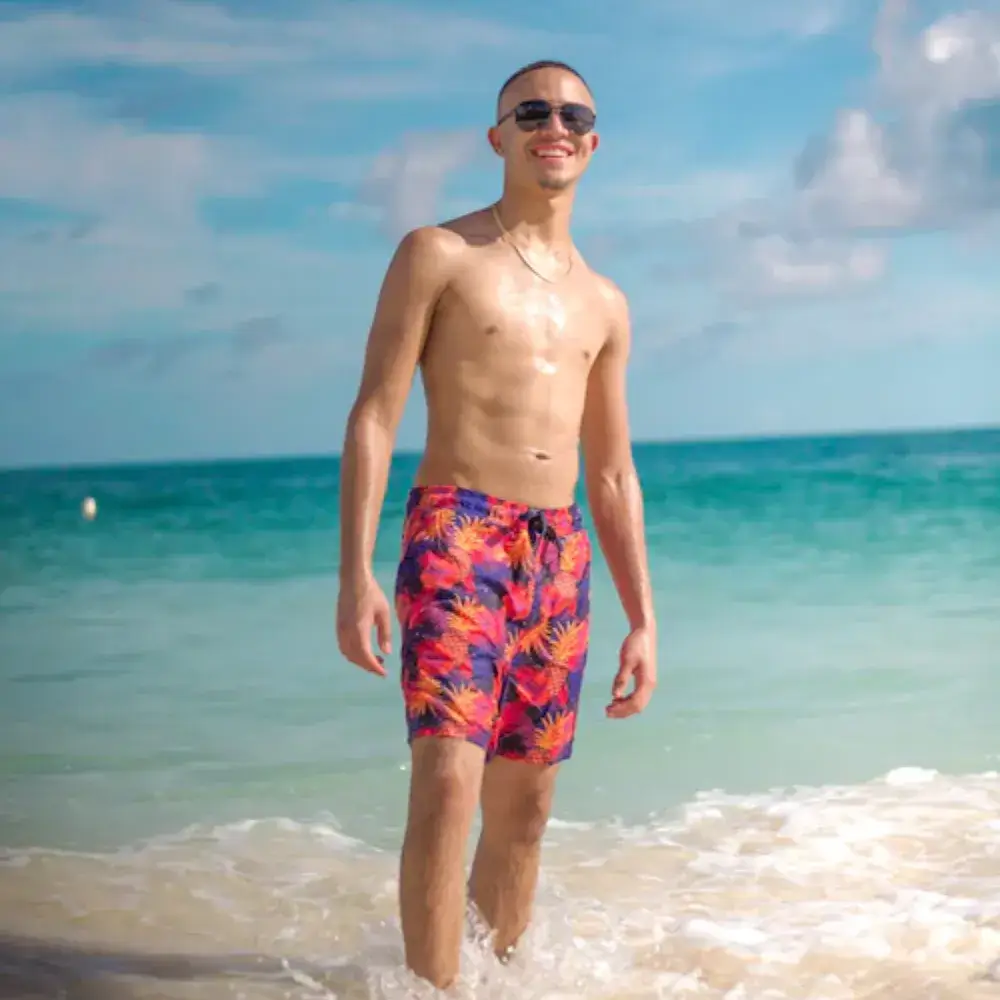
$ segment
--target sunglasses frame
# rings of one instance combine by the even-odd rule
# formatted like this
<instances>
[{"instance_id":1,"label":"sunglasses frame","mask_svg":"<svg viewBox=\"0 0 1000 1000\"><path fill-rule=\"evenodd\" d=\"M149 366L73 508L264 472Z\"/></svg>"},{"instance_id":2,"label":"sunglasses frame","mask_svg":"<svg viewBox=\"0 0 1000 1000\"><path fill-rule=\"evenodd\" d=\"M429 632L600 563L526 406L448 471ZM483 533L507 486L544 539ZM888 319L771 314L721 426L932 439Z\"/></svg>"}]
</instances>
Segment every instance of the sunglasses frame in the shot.
<instances>
[{"instance_id":1,"label":"sunglasses frame","mask_svg":"<svg viewBox=\"0 0 1000 1000\"><path fill-rule=\"evenodd\" d=\"M591 108L580 102L567 102L563 104L557 104L541 98L520 101L516 106L497 119L498 126L508 119L514 117L516 126L523 132L536 131L548 123L554 115L559 115L564 127L573 134L582 136L591 133L596 126L597 115ZM567 121L563 114L565 108L576 108L585 109L591 116L591 121L582 131L579 127L579 121L573 122ZM547 116L531 121L522 121L517 118L518 113L530 105L547 107L548 111Z\"/></svg>"}]
</instances>

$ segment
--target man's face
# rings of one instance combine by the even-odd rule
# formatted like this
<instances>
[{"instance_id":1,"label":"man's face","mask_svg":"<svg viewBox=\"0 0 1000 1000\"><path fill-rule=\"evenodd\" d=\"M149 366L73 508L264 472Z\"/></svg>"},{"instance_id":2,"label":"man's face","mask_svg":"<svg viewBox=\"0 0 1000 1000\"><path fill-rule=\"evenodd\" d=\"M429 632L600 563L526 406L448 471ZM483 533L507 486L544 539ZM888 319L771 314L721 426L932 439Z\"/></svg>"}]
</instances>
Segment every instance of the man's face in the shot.
<instances>
[{"instance_id":1,"label":"man's face","mask_svg":"<svg viewBox=\"0 0 1000 1000\"><path fill-rule=\"evenodd\" d=\"M499 124L490 129L489 138L496 152L504 158L509 175L521 183L534 183L546 190L558 191L570 187L582 175L599 141L596 131L585 129L589 123L587 114L595 111L593 97L583 83L573 74L557 68L544 68L529 73L516 80L503 95L498 118ZM565 109L562 115L556 112Z\"/></svg>"}]
</instances>

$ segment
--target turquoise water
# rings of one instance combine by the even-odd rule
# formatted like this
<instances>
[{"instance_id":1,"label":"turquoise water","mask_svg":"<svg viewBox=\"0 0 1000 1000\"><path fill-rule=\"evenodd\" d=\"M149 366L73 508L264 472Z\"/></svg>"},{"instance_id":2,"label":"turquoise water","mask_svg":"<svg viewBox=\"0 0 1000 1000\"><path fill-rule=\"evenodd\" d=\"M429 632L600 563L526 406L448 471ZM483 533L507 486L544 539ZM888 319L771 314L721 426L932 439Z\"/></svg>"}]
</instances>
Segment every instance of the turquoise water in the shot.
<instances>
[{"instance_id":1,"label":"turquoise water","mask_svg":"<svg viewBox=\"0 0 1000 1000\"><path fill-rule=\"evenodd\" d=\"M951 929L965 945L933 974L966 976L1000 945L1000 803L1000 584L1000 432L984 432L637 446L660 628L661 689L642 718L613 723L602 716L625 627L603 561L595 567L595 621L576 755L562 773L550 846L552 886L542 898L535 960L561 953L553 930L581 910L573 887L584 872L602 919L651 878L672 878L639 908L653 949L654 926L672 926L671 940L704 940L676 927L688 903L670 894L704 867L698 918L722 926L741 910L731 897L714 918L705 892L747 892L735 860L799 848L830 859L821 899L836 899L850 869L843 822L884 852L879 878L901 878L915 856L942 872L982 872L952 894L939 877L934 892L979 902ZM142 892L157 938L195 934L200 946L239 951L237 926L257 924L254 948L262 948L260 916L302 872L303 857L336 872L348 928L369 927L369 938L335 946L304 896L276 924L272 939L309 962L351 961L381 979L370 995L400 995L391 893L408 777L401 702L395 679L377 680L347 665L337 654L333 627L338 552L336 459L0 472L0 886L21 902L13 923L0 901L0 929L63 936L87 912L92 939L119 948L128 936L106 914L125 865L131 893ZM717 996L703 943L648 971L638 945L620 940L611 951L553 971L550 986L502 983L493 971L470 995L509 995L664 996L688 975L705 996ZM819 915L779 886L764 887L756 873L750 930L716 939L711 951L748 970L769 902L786 914L778 938L823 944L857 900ZM391 588L403 503L416 458L396 458L375 558L383 587ZM782 966L774 982L790 996L841 995ZM222 892L209 872L242 870L240 858L256 872ZM226 905L195 915L209 883ZM726 988L765 988L745 970ZM898 902L885 926L898 927L913 903ZM79 516L86 495L100 506L92 523ZM901 838L920 841L918 855L900 848ZM875 974L855 955L852 975ZM932 976L918 963L898 975ZM602 986L597 960L613 971ZM862 881L870 897L885 887Z\"/></svg>"}]
</instances>

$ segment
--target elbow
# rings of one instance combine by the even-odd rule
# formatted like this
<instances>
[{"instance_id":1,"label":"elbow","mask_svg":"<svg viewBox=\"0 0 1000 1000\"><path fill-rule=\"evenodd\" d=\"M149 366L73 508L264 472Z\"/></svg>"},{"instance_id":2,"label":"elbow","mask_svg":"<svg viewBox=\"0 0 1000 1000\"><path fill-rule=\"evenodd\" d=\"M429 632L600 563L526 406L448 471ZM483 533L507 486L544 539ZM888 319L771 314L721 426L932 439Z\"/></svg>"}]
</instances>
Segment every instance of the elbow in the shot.
<instances>
[{"instance_id":1,"label":"elbow","mask_svg":"<svg viewBox=\"0 0 1000 1000\"><path fill-rule=\"evenodd\" d=\"M344 447L345 453L357 450L369 454L376 450L391 449L394 436L394 422L390 413L373 401L358 401L352 408L347 418Z\"/></svg>"},{"instance_id":2,"label":"elbow","mask_svg":"<svg viewBox=\"0 0 1000 1000\"><path fill-rule=\"evenodd\" d=\"M587 490L589 503L596 517L619 515L624 508L631 508L640 494L640 486L637 472L630 458L628 460L595 468L587 474Z\"/></svg>"},{"instance_id":3,"label":"elbow","mask_svg":"<svg viewBox=\"0 0 1000 1000\"><path fill-rule=\"evenodd\" d=\"M375 397L359 397L355 402L348 416L347 425L349 435L380 433L393 434L399 417L385 402Z\"/></svg>"}]
</instances>

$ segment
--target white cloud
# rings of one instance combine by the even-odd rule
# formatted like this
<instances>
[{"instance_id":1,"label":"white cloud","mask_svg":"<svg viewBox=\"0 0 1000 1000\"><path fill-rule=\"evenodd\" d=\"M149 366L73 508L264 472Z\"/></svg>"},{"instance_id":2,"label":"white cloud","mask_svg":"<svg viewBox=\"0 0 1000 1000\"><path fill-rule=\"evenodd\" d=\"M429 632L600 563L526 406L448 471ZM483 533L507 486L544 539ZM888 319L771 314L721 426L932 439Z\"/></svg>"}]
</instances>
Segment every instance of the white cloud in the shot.
<instances>
[{"instance_id":1,"label":"white cloud","mask_svg":"<svg viewBox=\"0 0 1000 1000\"><path fill-rule=\"evenodd\" d=\"M851 109L840 113L832 133L822 150L809 150L800 162L802 174L811 170L807 163L811 152L816 162L805 182L795 207L796 223L826 231L867 229L896 228L913 224L925 209L927 194L916 176L902 172L890 159L884 130L866 111Z\"/></svg>"},{"instance_id":2,"label":"white cloud","mask_svg":"<svg viewBox=\"0 0 1000 1000\"><path fill-rule=\"evenodd\" d=\"M992 336L1000 323L1000 299L982 286L948 276L930 279L902 295L886 286L863 298L845 298L822 302L803 300L786 310L768 315L765 322L759 322L756 335L731 341L737 353L749 358L766 356L805 357L836 353L848 348L856 351L879 350L890 344L930 344L944 341L975 340Z\"/></svg>"},{"instance_id":3,"label":"white cloud","mask_svg":"<svg viewBox=\"0 0 1000 1000\"><path fill-rule=\"evenodd\" d=\"M791 48L810 43L841 31L865 12L867 5L863 0L704 0L637 0L638 10L650 20L668 50L670 66L695 79L725 77L753 70L778 60Z\"/></svg>"},{"instance_id":4,"label":"white cloud","mask_svg":"<svg viewBox=\"0 0 1000 1000\"><path fill-rule=\"evenodd\" d=\"M952 228L967 224L984 211L1000 208L1000 186L990 170L988 151L991 142L1000 145L1000 136L969 114L981 102L1000 100L1000 16L974 11L946 15L916 33L906 33L906 5L900 0L885 0L873 43L882 64L876 88L884 103L884 124L877 121L873 109L855 108L842 113L824 146L810 149L803 160L803 186L796 206L797 222L822 231L897 230L918 227Z\"/></svg>"},{"instance_id":5,"label":"white cloud","mask_svg":"<svg viewBox=\"0 0 1000 1000\"><path fill-rule=\"evenodd\" d=\"M740 0L699 0L697 4L682 0L650 0L648 8L711 30L718 37L752 41L778 37L795 40L802 40L824 35L840 27L859 5L855 0L755 0L752 4Z\"/></svg>"},{"instance_id":6,"label":"white cloud","mask_svg":"<svg viewBox=\"0 0 1000 1000\"><path fill-rule=\"evenodd\" d=\"M1000 208L1000 184L990 169L988 153L991 143L1000 148L1000 124L976 121L974 110L981 102L1000 101L1000 16L978 11L948 14L916 33L906 33L906 4L900 0L885 0L873 43L882 65L875 89L882 98L884 123L877 122L873 109L857 108L843 112L823 148L814 147L806 154L802 189L796 211L801 222L823 231L900 230L915 227L953 228L965 225L982 212Z\"/></svg>"},{"instance_id":7,"label":"white cloud","mask_svg":"<svg viewBox=\"0 0 1000 1000\"><path fill-rule=\"evenodd\" d=\"M70 11L32 11L19 18L6 18L0 38L0 62L7 73L34 73L59 66L113 63L144 66L169 66L200 72L220 74L286 62L289 56L280 36L267 31L269 21L253 25L236 19L212 4L138 3L129 11L83 14Z\"/></svg>"},{"instance_id":8,"label":"white cloud","mask_svg":"<svg viewBox=\"0 0 1000 1000\"><path fill-rule=\"evenodd\" d=\"M870 284L883 276L886 266L886 249L884 245L852 242L845 243L817 240L798 244L781 235L770 235L754 241L744 263L744 283L747 290L755 294L812 294L819 292L843 291Z\"/></svg>"},{"instance_id":9,"label":"white cloud","mask_svg":"<svg viewBox=\"0 0 1000 1000\"><path fill-rule=\"evenodd\" d=\"M275 14L237 13L218 4L156 0L127 3L98 1L68 10L20 8L0 11L0 198L24 200L67 220L7 229L0 237L0 292L4 297L4 334L57 328L64 332L120 329L140 315L163 312L181 329L212 323L228 327L250 314L288 311L290 324L313 329L352 308L337 291L363 272L363 261L301 247L289 236L218 233L204 223L199 207L208 198L265 196L274 184L295 177L355 188L368 176L364 191L370 203L351 210L379 217L390 229L429 219L449 170L464 163L471 145L465 136L410 137L399 150L375 158L360 154L300 155L250 139L245 128L230 131L154 130L129 119L109 118L101 103L55 88L29 89L55 70L85 66L163 67L239 84L243 104L258 120L279 118L284 127L310 103L426 93L455 70L455 61L536 43L540 36L471 16L446 16L431 10L387 4L312 4ZM186 292L208 281L225 292L193 313ZM329 225L334 232L344 205L330 210ZM310 117L308 147L315 148L315 117Z\"/></svg>"},{"instance_id":10,"label":"white cloud","mask_svg":"<svg viewBox=\"0 0 1000 1000\"><path fill-rule=\"evenodd\" d=\"M246 192L250 187L246 172L235 158L223 165L207 137L197 134L158 134L133 130L123 125L91 119L82 103L71 97L46 95L28 96L0 100L0 196L27 199L70 210L135 218L136 213L168 218L189 210L196 195L221 186L225 192ZM223 167L234 167L232 174Z\"/></svg>"},{"instance_id":11,"label":"white cloud","mask_svg":"<svg viewBox=\"0 0 1000 1000\"><path fill-rule=\"evenodd\" d=\"M668 354L671 366L723 358L741 365L791 360L821 361L849 352L857 356L882 351L888 346L917 347L961 342L986 344L1000 326L1000 299L986 284L952 274L935 274L901 292L890 282L866 285L863 294L826 297L787 294L780 309L773 308L773 301L761 295L731 303L709 323L695 315L675 316L659 336L646 330L637 340L637 347L650 355ZM802 273L800 260L796 258L796 273L791 283L811 280ZM829 277L844 282L843 274L819 277L823 283ZM877 257L862 266L862 270L875 263Z\"/></svg>"},{"instance_id":12,"label":"white cloud","mask_svg":"<svg viewBox=\"0 0 1000 1000\"><path fill-rule=\"evenodd\" d=\"M637 215L646 223L655 220L694 220L714 215L751 200L759 199L775 186L778 174L773 168L743 169L719 167L681 173L675 180L655 183L631 182L626 179L618 180L598 197L594 206L584 209L587 218L592 219L599 215L612 223L620 222L623 216Z\"/></svg>"},{"instance_id":13,"label":"white cloud","mask_svg":"<svg viewBox=\"0 0 1000 1000\"><path fill-rule=\"evenodd\" d=\"M198 133L159 133L95 117L87 104L71 96L47 94L0 98L0 198L21 199L69 214L65 238L33 239L31 230L11 228L0 240L0 294L4 295L4 332L55 326L62 331L106 329L141 310L173 310L185 304L187 289L212 282L229 292L188 318L191 323L235 323L249 313L267 314L294 288L297 309L307 311L320 299L331 297L330 276L341 262L336 255L303 249L280 237L246 234L228 236L213 231L199 218L199 201L212 196L250 196L264 192L270 182L283 177L304 175L350 182L360 176L361 160L333 157L299 158L256 151L241 143Z\"/></svg>"},{"instance_id":14,"label":"white cloud","mask_svg":"<svg viewBox=\"0 0 1000 1000\"><path fill-rule=\"evenodd\" d=\"M877 104L842 109L825 138L811 141L797 160L794 185L725 209L706 224L703 242L715 280L735 295L765 297L839 294L868 287L884 276L889 252L886 238L926 229L958 231L981 225L984 214L1000 212L1000 182L989 155L1000 149L1000 104L995 119L981 115L984 102L1000 102L1000 16L977 11L947 14L916 32L908 31L904 0L884 0L872 42L880 62L873 89Z\"/></svg>"},{"instance_id":15,"label":"white cloud","mask_svg":"<svg viewBox=\"0 0 1000 1000\"><path fill-rule=\"evenodd\" d=\"M472 162L483 139L478 133L470 131L409 133L403 136L398 147L384 151L376 157L362 188L362 199L366 204L377 206L382 212L384 227L395 237L415 227L437 221L439 198L449 175Z\"/></svg>"},{"instance_id":16,"label":"white cloud","mask_svg":"<svg viewBox=\"0 0 1000 1000\"><path fill-rule=\"evenodd\" d=\"M17 16L0 17L0 78L37 78L39 74L65 67L114 64L135 67L168 67L207 77L240 78L257 96L314 101L377 99L424 92L451 79L456 60L472 60L484 52L502 53L546 42L544 34L482 18L383 2L312 4L303 15L284 10L283 15L237 14L215 3L174 0L139 0L129 3L95 3L87 13L65 10L29 10ZM402 57L411 64L405 73L393 64Z\"/></svg>"},{"instance_id":17,"label":"white cloud","mask_svg":"<svg viewBox=\"0 0 1000 1000\"><path fill-rule=\"evenodd\" d=\"M879 282L886 273L890 248L885 241L862 240L838 235L830 236L806 229L796 230L778 225L775 206L769 202L754 202L722 213L712 220L691 224L683 238L700 262L700 272L736 306L748 303L821 296L842 295L862 291Z\"/></svg>"},{"instance_id":18,"label":"white cloud","mask_svg":"<svg viewBox=\"0 0 1000 1000\"><path fill-rule=\"evenodd\" d=\"M880 86L891 99L917 115L933 117L955 111L968 102L1000 98L1000 14L976 9L949 13L914 33L907 33L907 0L885 0L874 40L874 48L881 61Z\"/></svg>"},{"instance_id":19,"label":"white cloud","mask_svg":"<svg viewBox=\"0 0 1000 1000\"><path fill-rule=\"evenodd\" d=\"M269 101L298 110L301 102L425 93L439 77L442 57L469 59L530 44L540 36L469 16L444 16L430 10L384 4L317 4L279 16L236 13L218 4L163 0L129 3L99 2L70 10L18 8L0 13L0 198L25 200L49 212L65 213L68 221L0 234L0 292L4 297L4 332L117 330L140 314L161 311L182 328L213 323L227 327L250 315L287 311L292 326L314 328L351 308L337 292L363 271L363 261L305 248L283 235L218 234L203 222L199 205L211 197L264 197L273 184L292 177L356 187L371 169L364 191L389 228L429 219L449 170L464 163L472 148L467 136L407 138L399 150L379 156L290 154L238 136L247 132L158 131L104 116L102 105L65 91L28 88L51 71L82 66L166 67L201 76L237 79L256 115ZM192 313L186 290L210 282L224 292ZM390 62L406 55L404 70Z\"/></svg>"}]
</instances>

